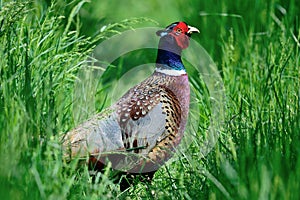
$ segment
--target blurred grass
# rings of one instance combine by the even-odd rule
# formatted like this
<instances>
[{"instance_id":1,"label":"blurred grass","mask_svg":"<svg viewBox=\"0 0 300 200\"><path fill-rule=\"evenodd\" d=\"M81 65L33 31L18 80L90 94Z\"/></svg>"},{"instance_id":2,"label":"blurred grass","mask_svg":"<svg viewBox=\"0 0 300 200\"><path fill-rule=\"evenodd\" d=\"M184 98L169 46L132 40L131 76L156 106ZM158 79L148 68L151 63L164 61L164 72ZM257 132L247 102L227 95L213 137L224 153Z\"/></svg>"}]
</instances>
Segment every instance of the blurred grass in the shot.
<instances>
[{"instance_id":1,"label":"blurred grass","mask_svg":"<svg viewBox=\"0 0 300 200\"><path fill-rule=\"evenodd\" d=\"M0 1L0 128L0 195L1 199L112 199L117 198L191 199L299 199L300 158L300 118L299 51L300 43L299 18L300 8L299 1L223 1L156 1L92 1L88 3L77 0L67 2L61 0L52 5L49 1ZM87 60L95 44L118 31L126 29L130 26L155 26L151 21L136 20L122 21L134 17L147 17L158 22L163 27L174 21L183 20L201 29L201 35L194 37L210 54L215 61L222 74L226 90L227 99L226 122L225 127L214 149L205 158L198 156L202 143L196 139L189 148L176 157L176 161L169 164L158 171L151 185L138 184L125 193L120 193L118 186L108 179L109 170L93 183L85 167L77 171L75 162L68 164L62 162L59 143L59 134L71 129L74 125L73 92L78 70L91 65ZM156 54L149 51L130 54L112 63L120 67L137 63L141 59L153 62ZM98 88L98 101L101 105L105 99L101 92L108 93L109 89ZM115 24L111 29L101 32L102 25ZM107 71L105 76L114 79L115 73ZM197 81L193 81L195 88L202 88ZM198 135L202 135L204 130L200 126ZM191 79L199 79L196 75L190 74ZM206 102L199 99L199 106L205 108L201 103Z\"/></svg>"}]
</instances>

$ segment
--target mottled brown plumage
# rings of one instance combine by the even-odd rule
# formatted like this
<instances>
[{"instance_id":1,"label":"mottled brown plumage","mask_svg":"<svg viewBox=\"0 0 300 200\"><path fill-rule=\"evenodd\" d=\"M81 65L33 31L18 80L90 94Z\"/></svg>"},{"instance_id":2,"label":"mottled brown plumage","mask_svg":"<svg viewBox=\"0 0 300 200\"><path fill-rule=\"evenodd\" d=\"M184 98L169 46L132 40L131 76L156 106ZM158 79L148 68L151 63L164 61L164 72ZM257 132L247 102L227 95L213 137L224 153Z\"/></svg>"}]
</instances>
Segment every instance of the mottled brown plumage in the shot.
<instances>
[{"instance_id":1,"label":"mottled brown plumage","mask_svg":"<svg viewBox=\"0 0 300 200\"><path fill-rule=\"evenodd\" d=\"M161 36L156 69L152 76L132 88L116 103L99 114L92 117L88 120L66 134L63 140L63 151L66 159L72 159L77 156L83 158L90 157L89 162L98 168L102 167L108 162L112 163L113 168L133 174L140 173L150 173L152 178L154 172L169 159L182 138L185 129L189 108L189 100L190 90L188 81L188 77L180 58L181 50L188 46L188 40L191 32L195 32L195 28L188 26L183 22L170 24L164 31L159 31L157 34Z\"/></svg>"}]
</instances>

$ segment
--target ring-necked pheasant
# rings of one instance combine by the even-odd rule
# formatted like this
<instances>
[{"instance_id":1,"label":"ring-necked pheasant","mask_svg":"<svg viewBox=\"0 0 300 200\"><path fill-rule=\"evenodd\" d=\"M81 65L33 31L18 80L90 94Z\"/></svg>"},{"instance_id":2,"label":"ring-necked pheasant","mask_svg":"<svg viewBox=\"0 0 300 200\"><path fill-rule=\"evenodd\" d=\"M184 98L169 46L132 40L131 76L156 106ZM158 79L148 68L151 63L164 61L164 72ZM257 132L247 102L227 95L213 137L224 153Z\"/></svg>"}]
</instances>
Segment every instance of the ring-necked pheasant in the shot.
<instances>
[{"instance_id":1,"label":"ring-necked pheasant","mask_svg":"<svg viewBox=\"0 0 300 200\"><path fill-rule=\"evenodd\" d=\"M113 105L102 112L94 116L73 130L65 134L63 141L63 153L69 160L77 156L85 158L89 155L89 163L92 163L96 168L101 169L109 160L112 164L112 168L125 171L129 174L146 174L153 175L155 171L171 157L175 147L179 144L184 132L187 120L189 109L190 90L187 74L181 59L181 54L182 50L188 47L190 37L193 32L200 32L196 28L189 26L184 22L176 22L155 33L161 37L159 43L155 72L148 78L131 89Z\"/></svg>"}]
</instances>

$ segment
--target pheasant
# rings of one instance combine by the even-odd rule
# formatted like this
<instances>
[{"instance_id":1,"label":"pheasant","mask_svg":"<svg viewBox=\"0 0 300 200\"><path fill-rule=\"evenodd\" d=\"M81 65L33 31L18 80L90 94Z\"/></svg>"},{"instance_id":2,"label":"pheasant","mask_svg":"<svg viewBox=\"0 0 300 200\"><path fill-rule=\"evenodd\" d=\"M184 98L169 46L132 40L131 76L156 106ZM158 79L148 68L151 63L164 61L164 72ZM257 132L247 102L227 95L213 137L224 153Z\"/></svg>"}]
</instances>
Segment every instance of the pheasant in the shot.
<instances>
[{"instance_id":1,"label":"pheasant","mask_svg":"<svg viewBox=\"0 0 300 200\"><path fill-rule=\"evenodd\" d=\"M114 104L100 113L95 115L88 120L64 135L62 143L63 156L68 159L78 158L88 158L88 163L96 168L101 170L110 161L113 168L126 172L126 174L148 174L151 180L153 175L172 155L176 147L180 142L185 130L189 109L190 90L187 73L181 59L181 52L189 46L189 40L192 33L199 33L198 29L188 25L184 22L176 22L155 33L160 37L156 62L156 68L153 74L145 80L132 88L126 93Z\"/></svg>"}]
</instances>

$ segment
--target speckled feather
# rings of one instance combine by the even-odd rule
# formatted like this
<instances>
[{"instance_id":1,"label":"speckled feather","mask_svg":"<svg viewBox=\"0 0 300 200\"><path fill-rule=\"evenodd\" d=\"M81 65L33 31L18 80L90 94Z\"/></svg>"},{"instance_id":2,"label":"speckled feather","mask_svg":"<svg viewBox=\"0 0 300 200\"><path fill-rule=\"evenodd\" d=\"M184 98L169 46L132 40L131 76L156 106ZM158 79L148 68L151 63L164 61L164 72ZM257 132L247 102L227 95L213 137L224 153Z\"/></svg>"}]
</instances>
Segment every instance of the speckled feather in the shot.
<instances>
[{"instance_id":1,"label":"speckled feather","mask_svg":"<svg viewBox=\"0 0 300 200\"><path fill-rule=\"evenodd\" d=\"M132 152L140 154L144 158L148 158L152 161L147 163L154 163L158 167L172 154L158 146L166 146L169 151L180 142L185 126L187 118L189 101L189 88L187 75L177 76L170 76L156 72L153 75L138 85L129 90L118 102L103 112L93 117L65 135L64 145L66 154L71 157L78 156L82 157L88 155L99 156L114 152Z\"/></svg>"},{"instance_id":2,"label":"speckled feather","mask_svg":"<svg viewBox=\"0 0 300 200\"><path fill-rule=\"evenodd\" d=\"M189 38L192 32L199 32L198 29L189 26L183 22L177 22L172 24L165 29L157 32L160 38L158 53L156 63L156 71L148 78L139 84L130 89L119 101L99 114L96 115L64 135L62 148L64 155L67 159L71 159L77 156L81 158L85 158L89 155L89 162L101 166L109 160L112 164L113 168L121 169L131 173L145 173L155 171L171 157L175 148L179 143L183 135L185 129L189 108L189 101L190 91L188 78L181 60L181 51L189 45Z\"/></svg>"}]
</instances>

